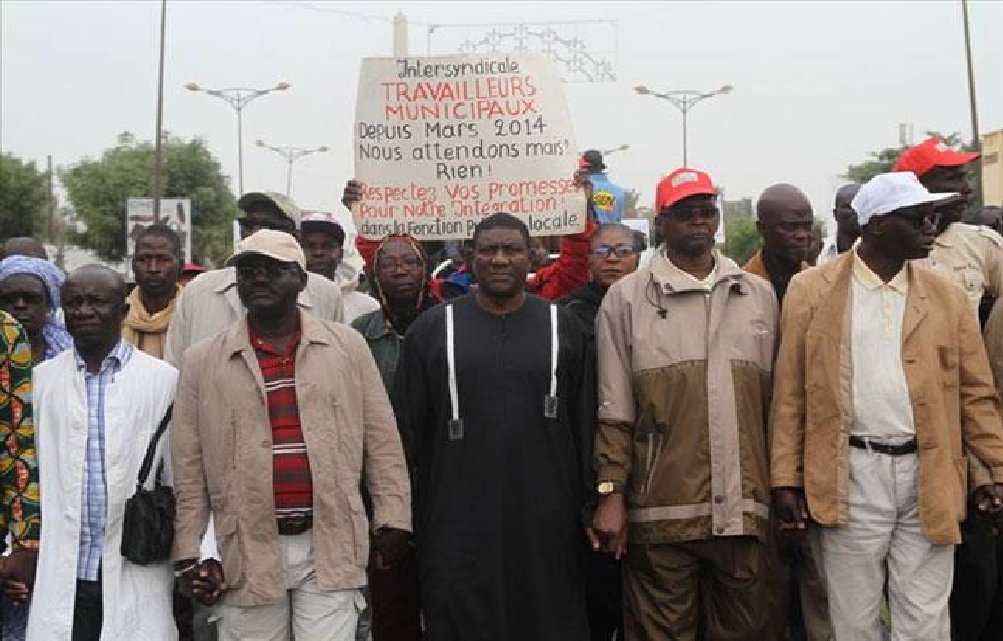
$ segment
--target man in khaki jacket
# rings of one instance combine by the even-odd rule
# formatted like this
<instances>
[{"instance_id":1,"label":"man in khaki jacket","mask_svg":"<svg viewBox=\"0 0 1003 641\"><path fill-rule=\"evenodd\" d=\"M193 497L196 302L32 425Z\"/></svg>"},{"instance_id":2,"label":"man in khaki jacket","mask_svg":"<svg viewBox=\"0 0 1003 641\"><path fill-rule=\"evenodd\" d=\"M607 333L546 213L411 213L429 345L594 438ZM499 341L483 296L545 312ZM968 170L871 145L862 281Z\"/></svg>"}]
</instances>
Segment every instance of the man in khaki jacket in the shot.
<instances>
[{"instance_id":1,"label":"man in khaki jacket","mask_svg":"<svg viewBox=\"0 0 1003 641\"><path fill-rule=\"evenodd\" d=\"M765 543L769 514L769 480L766 426L778 312L771 284L742 271L734 262L714 250L714 235L721 217L715 203L717 191L706 172L681 167L658 185L656 200L657 219L665 242L650 264L610 286L596 319L599 380L599 422L594 455L600 501L593 523L593 544L619 556L626 550L624 582L624 637L633 640L674 640L715 639L765 639L770 617L764 598L770 553Z\"/></svg>"},{"instance_id":2,"label":"man in khaki jacket","mask_svg":"<svg viewBox=\"0 0 1003 641\"><path fill-rule=\"evenodd\" d=\"M236 266L237 289L248 315L222 333L187 350L175 408L172 442L177 510L175 537L176 570L197 598L209 606L221 594L219 631L221 640L283 641L291 638L348 641L354 639L369 555L369 526L359 491L363 480L373 501L376 563L392 565L406 553L411 525L409 481L396 423L379 374L365 341L352 328L318 319L297 309L297 296L307 281L304 253L291 234L262 229L244 240L230 263ZM200 540L212 513L222 562L199 560Z\"/></svg>"},{"instance_id":3,"label":"man in khaki jacket","mask_svg":"<svg viewBox=\"0 0 1003 641\"><path fill-rule=\"evenodd\" d=\"M941 276L907 262L925 256L932 246L939 216L933 205L954 195L929 193L910 172L881 174L862 187L852 202L864 232L859 247L820 267L795 276L784 304L781 348L777 359L772 414L772 481L781 530L796 536L804 534L810 520L821 527L811 529L811 540L826 579L832 625L837 639L880 640L879 610L885 583L895 639L949 639L948 590L954 566L954 545L960 542L959 522L965 517L967 468L964 457L965 447L988 464L997 484L1003 481L1003 440L998 401L975 316L962 290ZM984 490L998 505L997 486L989 485Z\"/></svg>"}]
</instances>

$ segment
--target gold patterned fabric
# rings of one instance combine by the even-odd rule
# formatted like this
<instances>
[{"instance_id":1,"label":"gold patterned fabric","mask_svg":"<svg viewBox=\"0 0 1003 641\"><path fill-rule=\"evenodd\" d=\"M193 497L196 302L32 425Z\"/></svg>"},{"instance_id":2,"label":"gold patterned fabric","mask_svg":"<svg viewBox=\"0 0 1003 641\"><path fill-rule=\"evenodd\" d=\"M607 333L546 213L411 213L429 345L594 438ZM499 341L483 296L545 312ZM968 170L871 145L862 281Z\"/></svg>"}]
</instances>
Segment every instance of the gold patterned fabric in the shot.
<instances>
[{"instance_id":1,"label":"gold patterned fabric","mask_svg":"<svg viewBox=\"0 0 1003 641\"><path fill-rule=\"evenodd\" d=\"M0 414L0 507L0 532L9 530L14 548L37 546L41 524L38 476L31 397L31 379L32 361L29 341L21 326L9 315L0 310Z\"/></svg>"}]
</instances>

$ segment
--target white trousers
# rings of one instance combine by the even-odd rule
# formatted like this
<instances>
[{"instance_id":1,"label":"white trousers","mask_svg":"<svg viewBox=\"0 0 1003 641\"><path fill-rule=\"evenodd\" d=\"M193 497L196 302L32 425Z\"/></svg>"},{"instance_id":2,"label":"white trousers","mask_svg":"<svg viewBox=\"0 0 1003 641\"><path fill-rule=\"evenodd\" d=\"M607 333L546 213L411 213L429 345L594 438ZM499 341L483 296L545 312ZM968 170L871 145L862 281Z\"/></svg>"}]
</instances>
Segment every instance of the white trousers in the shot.
<instances>
[{"instance_id":1,"label":"white trousers","mask_svg":"<svg viewBox=\"0 0 1003 641\"><path fill-rule=\"evenodd\" d=\"M280 536L288 591L286 600L275 604L245 607L228 605L217 605L219 641L332 641L354 641L359 615L365 606L365 600L360 590L321 591L316 586L312 550L311 531L296 536Z\"/></svg>"},{"instance_id":2,"label":"white trousers","mask_svg":"<svg viewBox=\"0 0 1003 641\"><path fill-rule=\"evenodd\" d=\"M831 621L835 637L840 641L881 641L880 607L886 583L893 641L950 641L950 627L948 603L953 579L954 546L930 544L922 532L918 511L916 483L918 460L916 455L893 456L850 447L849 524L842 528L813 528L812 542L822 563L828 595Z\"/></svg>"}]
</instances>

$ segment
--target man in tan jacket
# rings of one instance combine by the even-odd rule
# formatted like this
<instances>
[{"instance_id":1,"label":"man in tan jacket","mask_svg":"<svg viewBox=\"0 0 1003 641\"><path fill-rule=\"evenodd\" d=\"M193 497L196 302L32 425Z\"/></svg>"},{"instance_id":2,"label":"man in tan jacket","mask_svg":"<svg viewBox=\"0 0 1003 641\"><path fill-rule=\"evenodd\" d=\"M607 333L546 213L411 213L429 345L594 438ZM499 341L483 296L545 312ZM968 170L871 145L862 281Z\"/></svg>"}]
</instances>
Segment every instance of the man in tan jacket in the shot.
<instances>
[{"instance_id":1,"label":"man in tan jacket","mask_svg":"<svg viewBox=\"0 0 1003 641\"><path fill-rule=\"evenodd\" d=\"M185 585L207 606L222 593L218 630L222 641L309 639L352 641L364 600L358 588L365 586L369 554L369 525L359 489L363 481L373 502L373 528L377 565L392 565L406 554L411 527L410 490L401 442L384 386L364 339L348 326L323 321L297 309L297 297L306 284L305 256L293 236L278 231L262 230L245 239L230 263L236 267L237 289L248 314L226 331L191 347L186 354L175 407L172 441L177 512L175 538L176 569ZM222 561L199 561L200 541L212 513Z\"/></svg>"},{"instance_id":2,"label":"man in tan jacket","mask_svg":"<svg viewBox=\"0 0 1003 641\"><path fill-rule=\"evenodd\" d=\"M765 542L769 516L769 480L766 426L778 312L771 284L744 271L714 249L714 235L720 220L714 184L705 172L682 167L667 176L657 188L658 225L666 242L648 265L610 286L596 320L599 381L599 422L594 455L600 501L592 527L593 544L620 557L626 548L624 583L624 633L631 640L766 639L771 612L766 611L764 596L770 554Z\"/></svg>"},{"instance_id":3,"label":"man in tan jacket","mask_svg":"<svg viewBox=\"0 0 1003 641\"><path fill-rule=\"evenodd\" d=\"M909 172L881 174L862 187L852 203L863 229L861 245L831 262L795 276L785 300L780 353L777 359L772 414L772 482L781 530L797 537L813 523L810 539L826 579L832 625L837 639L880 640L879 610L885 583L895 639L949 639L948 594L967 496L965 447L989 465L995 483L1003 482L1003 440L998 401L975 316L962 290L945 278L907 262L927 255L933 245L939 215L933 207L954 194L932 194ZM997 484L984 487L986 509L999 509Z\"/></svg>"}]
</instances>

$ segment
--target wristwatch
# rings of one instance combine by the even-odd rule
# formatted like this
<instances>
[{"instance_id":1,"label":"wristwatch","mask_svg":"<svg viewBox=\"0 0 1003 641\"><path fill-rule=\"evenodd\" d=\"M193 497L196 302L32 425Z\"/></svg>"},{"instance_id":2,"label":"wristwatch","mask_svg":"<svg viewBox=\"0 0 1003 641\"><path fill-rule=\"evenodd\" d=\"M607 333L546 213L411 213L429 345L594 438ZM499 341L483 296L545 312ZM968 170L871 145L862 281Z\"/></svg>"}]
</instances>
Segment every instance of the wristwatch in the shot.
<instances>
[{"instance_id":1,"label":"wristwatch","mask_svg":"<svg viewBox=\"0 0 1003 641\"><path fill-rule=\"evenodd\" d=\"M602 480L597 485L597 493L601 496L607 496L614 493L624 493L625 485L623 482L610 480Z\"/></svg>"}]
</instances>

